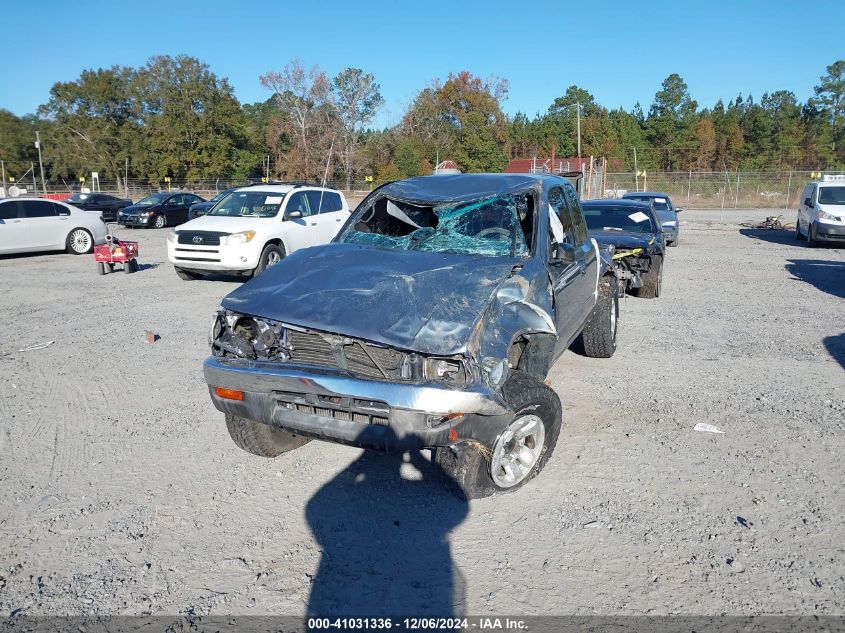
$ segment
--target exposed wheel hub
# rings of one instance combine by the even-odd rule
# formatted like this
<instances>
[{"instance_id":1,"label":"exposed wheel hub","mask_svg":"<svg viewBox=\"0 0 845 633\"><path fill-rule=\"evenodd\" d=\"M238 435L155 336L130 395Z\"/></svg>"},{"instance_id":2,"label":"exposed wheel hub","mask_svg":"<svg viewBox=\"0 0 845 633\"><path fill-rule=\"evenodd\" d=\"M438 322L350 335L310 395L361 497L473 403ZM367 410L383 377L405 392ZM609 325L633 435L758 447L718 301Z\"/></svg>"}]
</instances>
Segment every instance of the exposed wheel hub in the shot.
<instances>
[{"instance_id":1,"label":"exposed wheel hub","mask_svg":"<svg viewBox=\"0 0 845 633\"><path fill-rule=\"evenodd\" d=\"M535 415L524 415L516 418L498 438L493 448L493 453L491 461L491 476L495 484L501 488L509 488L519 483L526 478L537 463L542 453L545 437L545 428L541 419Z\"/></svg>"}]
</instances>

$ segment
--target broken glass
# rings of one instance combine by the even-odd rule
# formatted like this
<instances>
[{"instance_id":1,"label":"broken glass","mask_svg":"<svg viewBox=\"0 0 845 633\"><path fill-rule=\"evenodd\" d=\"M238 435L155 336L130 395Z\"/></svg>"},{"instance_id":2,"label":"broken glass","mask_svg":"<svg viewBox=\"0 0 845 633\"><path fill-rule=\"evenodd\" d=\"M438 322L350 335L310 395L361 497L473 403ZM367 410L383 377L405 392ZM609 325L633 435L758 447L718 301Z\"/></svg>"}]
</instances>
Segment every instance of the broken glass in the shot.
<instances>
[{"instance_id":1,"label":"broken glass","mask_svg":"<svg viewBox=\"0 0 845 633\"><path fill-rule=\"evenodd\" d=\"M530 252L523 225L531 226L534 222L524 194L494 197L468 203L450 203L429 207L423 207L387 199L378 200L361 214L359 221L351 224L340 238L341 242L394 250L412 250L432 252L493 256L527 257Z\"/></svg>"}]
</instances>

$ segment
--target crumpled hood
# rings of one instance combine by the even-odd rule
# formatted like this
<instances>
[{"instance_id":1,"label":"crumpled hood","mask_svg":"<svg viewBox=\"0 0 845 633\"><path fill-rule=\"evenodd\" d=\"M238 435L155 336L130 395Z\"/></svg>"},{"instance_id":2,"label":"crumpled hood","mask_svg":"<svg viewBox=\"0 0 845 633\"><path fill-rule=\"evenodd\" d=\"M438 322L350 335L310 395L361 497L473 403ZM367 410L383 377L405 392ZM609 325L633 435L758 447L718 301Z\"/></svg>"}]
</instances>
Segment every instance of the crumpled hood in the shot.
<instances>
[{"instance_id":1,"label":"crumpled hood","mask_svg":"<svg viewBox=\"0 0 845 633\"><path fill-rule=\"evenodd\" d=\"M590 231L590 235L602 246L609 245L613 245L618 249L649 248L651 239L656 241L656 236L653 234L636 233L623 231Z\"/></svg>"},{"instance_id":2,"label":"crumpled hood","mask_svg":"<svg viewBox=\"0 0 845 633\"><path fill-rule=\"evenodd\" d=\"M225 297L222 304L225 309L323 331L355 337L425 354L450 355L464 352L476 323L480 319L495 293L518 260L510 258L380 250L348 244L331 244L299 250Z\"/></svg>"},{"instance_id":3,"label":"crumpled hood","mask_svg":"<svg viewBox=\"0 0 845 633\"><path fill-rule=\"evenodd\" d=\"M227 233L234 233L249 230L254 230L278 218L270 217L261 218L253 216L232 217L224 216L214 216L204 215L181 225L176 229L177 233L184 230L191 231L217 231Z\"/></svg>"}]
</instances>

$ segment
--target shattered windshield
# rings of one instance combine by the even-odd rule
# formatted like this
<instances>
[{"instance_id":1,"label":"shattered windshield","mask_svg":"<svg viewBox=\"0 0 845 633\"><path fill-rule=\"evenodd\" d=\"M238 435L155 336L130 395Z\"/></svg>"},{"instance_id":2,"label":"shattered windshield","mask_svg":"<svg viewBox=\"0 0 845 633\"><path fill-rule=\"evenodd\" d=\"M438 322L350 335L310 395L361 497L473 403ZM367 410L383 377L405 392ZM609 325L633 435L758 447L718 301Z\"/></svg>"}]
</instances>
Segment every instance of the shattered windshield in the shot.
<instances>
[{"instance_id":1,"label":"shattered windshield","mask_svg":"<svg viewBox=\"0 0 845 633\"><path fill-rule=\"evenodd\" d=\"M422 206L407 202L380 197L358 212L338 238L337 242L362 245L385 249L493 256L525 257L529 255L534 219L533 197L527 194L513 194L469 202L435 204L431 206Z\"/></svg>"},{"instance_id":2,"label":"shattered windshield","mask_svg":"<svg viewBox=\"0 0 845 633\"><path fill-rule=\"evenodd\" d=\"M599 206L592 207L588 204L584 204L583 212L589 231L620 231L642 233L653 233L657 230L650 215L641 209L621 205L617 207Z\"/></svg>"},{"instance_id":3,"label":"shattered windshield","mask_svg":"<svg viewBox=\"0 0 845 633\"><path fill-rule=\"evenodd\" d=\"M252 191L234 191L221 200L211 209L207 215L212 216L243 217L272 217L276 216L284 198L284 193Z\"/></svg>"}]
</instances>

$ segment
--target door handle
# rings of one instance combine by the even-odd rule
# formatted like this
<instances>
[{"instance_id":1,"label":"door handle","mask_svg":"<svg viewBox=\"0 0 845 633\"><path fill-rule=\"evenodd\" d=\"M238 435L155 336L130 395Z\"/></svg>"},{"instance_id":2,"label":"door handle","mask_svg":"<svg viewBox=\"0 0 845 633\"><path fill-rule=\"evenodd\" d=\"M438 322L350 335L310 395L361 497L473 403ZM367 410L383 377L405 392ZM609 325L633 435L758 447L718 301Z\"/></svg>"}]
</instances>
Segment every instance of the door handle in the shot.
<instances>
[{"instance_id":1,"label":"door handle","mask_svg":"<svg viewBox=\"0 0 845 633\"><path fill-rule=\"evenodd\" d=\"M582 275L586 274L587 267L586 266L584 263L580 263L579 266L579 273Z\"/></svg>"},{"instance_id":2,"label":"door handle","mask_svg":"<svg viewBox=\"0 0 845 633\"><path fill-rule=\"evenodd\" d=\"M340 222L342 221L341 218L337 218L336 221L336 222Z\"/></svg>"}]
</instances>

